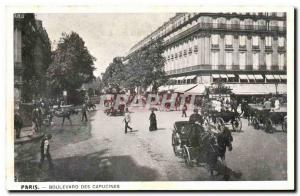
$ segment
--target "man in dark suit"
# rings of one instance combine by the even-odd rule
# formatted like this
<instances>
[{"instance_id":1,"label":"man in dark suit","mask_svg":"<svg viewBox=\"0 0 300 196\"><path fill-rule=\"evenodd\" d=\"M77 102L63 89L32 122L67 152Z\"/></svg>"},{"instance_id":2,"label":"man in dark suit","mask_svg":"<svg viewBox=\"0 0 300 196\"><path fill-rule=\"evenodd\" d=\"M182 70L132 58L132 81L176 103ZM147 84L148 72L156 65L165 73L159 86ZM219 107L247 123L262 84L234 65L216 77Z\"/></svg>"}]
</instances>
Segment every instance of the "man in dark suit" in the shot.
<instances>
[{"instance_id":1,"label":"man in dark suit","mask_svg":"<svg viewBox=\"0 0 300 196\"><path fill-rule=\"evenodd\" d=\"M202 125L203 124L203 120L202 116L198 113L198 109L194 109L194 113L190 116L189 121L191 123L196 123L196 122Z\"/></svg>"}]
</instances>

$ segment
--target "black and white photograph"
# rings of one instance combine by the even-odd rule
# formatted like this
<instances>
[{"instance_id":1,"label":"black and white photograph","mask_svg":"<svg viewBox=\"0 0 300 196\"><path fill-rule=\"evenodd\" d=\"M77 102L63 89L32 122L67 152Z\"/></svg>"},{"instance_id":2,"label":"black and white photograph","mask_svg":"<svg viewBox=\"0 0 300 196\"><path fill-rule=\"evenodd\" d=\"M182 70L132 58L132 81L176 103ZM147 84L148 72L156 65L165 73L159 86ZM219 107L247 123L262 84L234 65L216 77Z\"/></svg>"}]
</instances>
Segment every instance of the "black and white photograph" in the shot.
<instances>
[{"instance_id":1,"label":"black and white photograph","mask_svg":"<svg viewBox=\"0 0 300 196\"><path fill-rule=\"evenodd\" d=\"M294 133L294 68L294 9L290 7L244 7L184 8L172 9L165 7L159 9L143 8L137 12L87 7L70 8L40 7L36 8L10 7L7 13L8 58L7 73L10 77L7 92L7 124L7 190L33 191L50 190L59 191L116 190L294 190Z\"/></svg>"}]
</instances>

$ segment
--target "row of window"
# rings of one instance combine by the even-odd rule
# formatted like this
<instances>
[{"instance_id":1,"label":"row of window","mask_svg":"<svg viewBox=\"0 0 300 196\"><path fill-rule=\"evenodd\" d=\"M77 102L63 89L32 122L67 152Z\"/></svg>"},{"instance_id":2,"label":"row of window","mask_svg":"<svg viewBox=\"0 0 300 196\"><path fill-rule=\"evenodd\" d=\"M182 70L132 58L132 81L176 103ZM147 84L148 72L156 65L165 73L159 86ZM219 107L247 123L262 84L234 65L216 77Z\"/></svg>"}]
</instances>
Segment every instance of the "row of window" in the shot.
<instances>
[{"instance_id":1,"label":"row of window","mask_svg":"<svg viewBox=\"0 0 300 196\"><path fill-rule=\"evenodd\" d=\"M211 35L211 41L212 45L218 45L220 41L220 35L216 34L212 34L214 35ZM232 45L234 40L233 35L225 35L225 44L228 45ZM239 39L239 44L240 46L244 46L246 45L246 41L247 39L246 35L240 35L238 39ZM266 36L265 39L265 45L268 46L272 46L272 43L274 40L272 36ZM252 45L257 46L259 46L259 36L252 36ZM278 46L280 47L284 47L285 43L285 37L281 37L283 36L279 37L278 38Z\"/></svg>"},{"instance_id":2,"label":"row of window","mask_svg":"<svg viewBox=\"0 0 300 196\"><path fill-rule=\"evenodd\" d=\"M233 53L231 52L226 52L225 55L225 64L227 69L231 69L231 67L233 64ZM212 52L211 57L211 62L213 66L217 66L220 65L220 61L219 63L220 57L219 52ZM244 52L240 53L239 54L239 63L240 69L245 69L246 65L246 53ZM258 69L260 64L259 61L259 53L253 53L252 56L252 61L253 69ZM267 54L264 55L264 60L267 67L268 68L270 68L272 65L272 54L267 53ZM277 57L278 57L277 62L278 62L278 66L282 69L285 64L285 54L278 54Z\"/></svg>"},{"instance_id":3,"label":"row of window","mask_svg":"<svg viewBox=\"0 0 300 196\"><path fill-rule=\"evenodd\" d=\"M236 25L240 25L241 28L246 27L244 28L250 27L248 28L253 29L249 26L259 27L258 26L269 29L269 26L276 26L280 28L285 26L285 21L279 21L275 20L267 21L262 19L255 21L251 19L247 19L241 20L237 18L233 18L229 20L223 17L220 17L216 19L212 19L212 17L205 16L201 16L193 21L192 23L187 24L187 25L168 36L170 38L195 25L201 23L213 23L217 25L219 24ZM151 40L156 39L163 36L184 23L199 13L186 13L184 14L178 14L178 17L173 18L163 25L156 31L155 31L148 36L137 44L134 46L133 50L138 48L146 44ZM228 14L251 15L255 15L274 16L283 17L285 13L281 12L257 12L253 13L245 12L243 13L225 13Z\"/></svg>"},{"instance_id":4,"label":"row of window","mask_svg":"<svg viewBox=\"0 0 300 196\"><path fill-rule=\"evenodd\" d=\"M196 44L196 46L185 49L174 54L172 54L166 55L166 59L169 60L177 59L178 57L180 58L183 56L187 56L187 54L190 54L190 56L193 52L197 54L198 52L198 47ZM216 34L212 34L214 35L211 35L211 44L213 49L219 48L220 39L220 35ZM232 47L233 43L233 35L225 35L225 47ZM239 39L239 45L241 48L245 48L246 46L246 39L247 39L245 35L241 35L238 39ZM268 47L272 47L273 41L274 41L273 38L274 37L269 36L265 37L265 46ZM285 38L283 37L278 37L278 47L283 48L285 45ZM259 36L253 36L252 39L252 46L259 46ZM171 49L167 50L166 50L165 54L167 54L171 52Z\"/></svg>"},{"instance_id":5,"label":"row of window","mask_svg":"<svg viewBox=\"0 0 300 196\"><path fill-rule=\"evenodd\" d=\"M270 70L272 69L272 65L276 64L280 70L283 70L286 64L285 59L285 54L281 53L277 54L277 59L272 58L272 54L268 53L262 56L258 53L254 53L252 54L251 65L252 65L254 70L259 70L259 66L261 65L260 61L260 57L264 64L265 64L267 69ZM167 62L165 66L165 70L168 71L180 68L183 68L193 66L199 64L197 58L195 58L190 60L190 62L186 62L171 63ZM217 51L211 53L211 61L212 69L218 69L218 66L221 65L220 58L220 53ZM233 67L233 53L231 52L226 52L225 55L225 69L229 70L234 68ZM246 69L246 54L245 52L241 52L238 56L238 61L239 69L244 70Z\"/></svg>"}]
</instances>

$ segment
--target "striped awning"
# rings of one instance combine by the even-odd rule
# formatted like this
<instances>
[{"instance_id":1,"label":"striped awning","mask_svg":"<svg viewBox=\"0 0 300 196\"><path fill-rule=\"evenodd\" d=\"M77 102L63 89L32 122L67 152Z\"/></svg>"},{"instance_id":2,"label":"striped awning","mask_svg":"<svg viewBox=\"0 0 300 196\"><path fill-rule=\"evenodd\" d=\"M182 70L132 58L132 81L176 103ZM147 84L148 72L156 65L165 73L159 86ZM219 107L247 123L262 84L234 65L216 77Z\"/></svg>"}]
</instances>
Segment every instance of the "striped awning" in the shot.
<instances>
[{"instance_id":1,"label":"striped awning","mask_svg":"<svg viewBox=\"0 0 300 196\"><path fill-rule=\"evenodd\" d=\"M233 74L227 74L227 77L230 78L234 78L236 76Z\"/></svg>"},{"instance_id":2,"label":"striped awning","mask_svg":"<svg viewBox=\"0 0 300 196\"><path fill-rule=\"evenodd\" d=\"M200 95L204 94L205 90L205 85L203 84L198 84L197 86L187 91L188 94L193 94Z\"/></svg>"},{"instance_id":3,"label":"striped awning","mask_svg":"<svg viewBox=\"0 0 300 196\"><path fill-rule=\"evenodd\" d=\"M215 78L220 78L220 75L218 74L212 74L212 77Z\"/></svg>"},{"instance_id":4,"label":"striped awning","mask_svg":"<svg viewBox=\"0 0 300 196\"><path fill-rule=\"evenodd\" d=\"M278 75L273 75L275 79L280 80L281 80L280 76Z\"/></svg>"},{"instance_id":5,"label":"striped awning","mask_svg":"<svg viewBox=\"0 0 300 196\"><path fill-rule=\"evenodd\" d=\"M178 93L182 93L186 92L191 89L195 87L196 86L198 85L194 84L185 84L183 85L176 85L176 89L175 87L174 92Z\"/></svg>"},{"instance_id":6,"label":"striped awning","mask_svg":"<svg viewBox=\"0 0 300 196\"><path fill-rule=\"evenodd\" d=\"M275 79L273 75L265 75L265 77L269 80L274 80Z\"/></svg>"},{"instance_id":7,"label":"striped awning","mask_svg":"<svg viewBox=\"0 0 300 196\"><path fill-rule=\"evenodd\" d=\"M280 75L280 78L286 80L287 79L287 75Z\"/></svg>"},{"instance_id":8,"label":"striped awning","mask_svg":"<svg viewBox=\"0 0 300 196\"><path fill-rule=\"evenodd\" d=\"M177 77L176 80L184 80L185 78L185 76L181 76L183 77Z\"/></svg>"},{"instance_id":9,"label":"striped awning","mask_svg":"<svg viewBox=\"0 0 300 196\"><path fill-rule=\"evenodd\" d=\"M246 76L251 80L254 80L255 79L254 75L249 74L249 75Z\"/></svg>"},{"instance_id":10,"label":"striped awning","mask_svg":"<svg viewBox=\"0 0 300 196\"><path fill-rule=\"evenodd\" d=\"M220 77L223 78L227 78L227 75L225 74L220 74Z\"/></svg>"},{"instance_id":11,"label":"striped awning","mask_svg":"<svg viewBox=\"0 0 300 196\"><path fill-rule=\"evenodd\" d=\"M194 79L196 76L197 75L192 75L190 76L186 76L185 80L186 78L186 80L190 79Z\"/></svg>"},{"instance_id":12,"label":"striped awning","mask_svg":"<svg viewBox=\"0 0 300 196\"><path fill-rule=\"evenodd\" d=\"M233 93L237 95L266 95L271 93L274 94L276 93L276 85L274 84L249 84L246 83L242 84L227 84L225 85L231 88ZM282 94L286 93L287 91L287 85L285 84L279 84L277 87L277 93Z\"/></svg>"},{"instance_id":13,"label":"striped awning","mask_svg":"<svg viewBox=\"0 0 300 196\"><path fill-rule=\"evenodd\" d=\"M258 80L262 80L263 78L263 76L261 75L254 75L255 79Z\"/></svg>"},{"instance_id":14,"label":"striped awning","mask_svg":"<svg viewBox=\"0 0 300 196\"><path fill-rule=\"evenodd\" d=\"M242 74L240 75L239 76L240 79L244 79L248 80L248 79L247 75Z\"/></svg>"}]
</instances>

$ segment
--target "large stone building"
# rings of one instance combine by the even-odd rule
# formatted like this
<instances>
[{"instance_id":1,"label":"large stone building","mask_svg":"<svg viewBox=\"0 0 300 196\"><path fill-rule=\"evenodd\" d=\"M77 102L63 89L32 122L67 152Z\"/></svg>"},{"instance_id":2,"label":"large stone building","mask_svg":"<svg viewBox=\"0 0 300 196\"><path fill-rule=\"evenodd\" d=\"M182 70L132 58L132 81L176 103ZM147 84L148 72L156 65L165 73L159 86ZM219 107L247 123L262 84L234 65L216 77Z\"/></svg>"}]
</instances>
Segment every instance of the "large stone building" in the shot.
<instances>
[{"instance_id":1,"label":"large stone building","mask_svg":"<svg viewBox=\"0 0 300 196\"><path fill-rule=\"evenodd\" d=\"M34 13L15 13L14 16L14 82L14 96L15 108L17 109L21 101L24 101L24 95L27 93L27 95L31 93L32 85L37 86L38 84L43 85L42 80L40 78L45 75L45 71L49 65L51 60L51 49L50 44L46 30L43 28L42 21L36 19ZM30 87L31 88L26 88L26 84ZM27 78L27 83L26 82L25 75ZM28 81L33 81L29 84ZM24 86L27 92L24 91Z\"/></svg>"},{"instance_id":2,"label":"large stone building","mask_svg":"<svg viewBox=\"0 0 300 196\"><path fill-rule=\"evenodd\" d=\"M15 14L14 17L14 98L15 108L18 109L21 97L21 89L23 81L22 80L23 71L24 69L22 61L22 22L24 18L24 14Z\"/></svg>"},{"instance_id":3,"label":"large stone building","mask_svg":"<svg viewBox=\"0 0 300 196\"><path fill-rule=\"evenodd\" d=\"M185 92L201 93L206 85L216 82L222 81L232 88L235 93L240 94L257 94L280 93L286 93L286 14L279 12L275 13L262 13L179 13L172 17L155 31L132 47L129 52L129 56L153 40L161 38L163 39L165 49L163 54L166 60L165 65L165 72L169 78L176 81L176 85L160 87L161 91L166 89Z\"/></svg>"}]
</instances>

